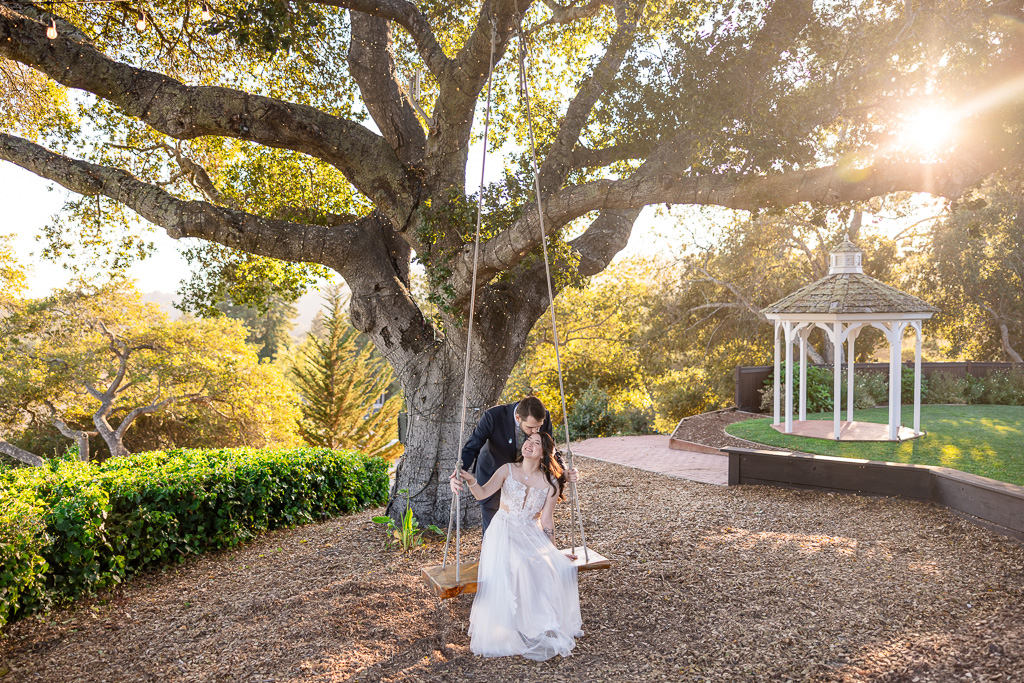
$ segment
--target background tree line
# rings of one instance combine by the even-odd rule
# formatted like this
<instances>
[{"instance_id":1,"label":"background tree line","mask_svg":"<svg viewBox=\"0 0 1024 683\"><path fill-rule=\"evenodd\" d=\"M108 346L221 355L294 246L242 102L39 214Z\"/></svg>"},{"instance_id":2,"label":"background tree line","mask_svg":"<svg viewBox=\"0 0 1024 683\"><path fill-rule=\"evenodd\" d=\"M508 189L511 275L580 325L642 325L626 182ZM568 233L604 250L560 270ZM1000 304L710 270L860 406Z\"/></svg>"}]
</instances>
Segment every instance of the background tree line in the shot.
<instances>
[{"instance_id":1,"label":"background tree line","mask_svg":"<svg viewBox=\"0 0 1024 683\"><path fill-rule=\"evenodd\" d=\"M309 334L296 345L290 337L294 307L280 296L267 297L263 308L223 304L205 311L206 317L186 316L173 320L155 304L144 302L131 282L117 279L101 284L78 281L44 298L25 297L26 275L5 240L0 242L0 453L22 463L36 465L51 457L70 452L82 460L100 460L133 452L180 447L290 447L300 444L357 449L391 458L399 454L396 418L401 400L393 386L393 374L374 351L372 343L346 324L345 298L337 286L324 289L326 305Z\"/></svg>"}]
</instances>

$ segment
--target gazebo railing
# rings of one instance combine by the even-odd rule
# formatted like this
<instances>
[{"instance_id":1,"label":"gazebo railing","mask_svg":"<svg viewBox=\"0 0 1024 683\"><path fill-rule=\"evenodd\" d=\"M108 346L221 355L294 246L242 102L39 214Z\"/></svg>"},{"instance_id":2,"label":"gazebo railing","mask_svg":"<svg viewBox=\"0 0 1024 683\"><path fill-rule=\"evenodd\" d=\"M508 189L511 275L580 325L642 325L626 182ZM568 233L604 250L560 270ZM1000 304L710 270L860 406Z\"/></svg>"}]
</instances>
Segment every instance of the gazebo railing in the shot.
<instances>
[{"instance_id":1,"label":"gazebo railing","mask_svg":"<svg viewBox=\"0 0 1024 683\"><path fill-rule=\"evenodd\" d=\"M734 372L735 394L735 405L740 409L755 412L760 412L761 398L759 391L764 387L764 382L772 375L773 365L764 366L737 366ZM944 373L961 380L967 376L983 377L993 372L1009 370L1020 365L1004 362L966 361L962 362L922 362L922 375L926 380L935 374ZM886 362L881 363L856 363L856 371L888 373L890 365ZM832 370L832 364L808 364L817 367ZM914 364L912 360L902 363L906 366L912 368Z\"/></svg>"}]
</instances>

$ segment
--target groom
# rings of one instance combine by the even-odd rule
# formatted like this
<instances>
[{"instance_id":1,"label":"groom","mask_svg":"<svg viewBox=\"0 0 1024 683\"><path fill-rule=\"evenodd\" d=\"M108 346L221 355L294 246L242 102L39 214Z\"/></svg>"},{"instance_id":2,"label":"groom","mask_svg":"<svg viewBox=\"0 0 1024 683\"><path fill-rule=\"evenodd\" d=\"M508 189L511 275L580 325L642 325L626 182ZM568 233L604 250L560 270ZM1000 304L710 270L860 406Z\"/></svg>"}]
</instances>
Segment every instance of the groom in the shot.
<instances>
[{"instance_id":1,"label":"groom","mask_svg":"<svg viewBox=\"0 0 1024 683\"><path fill-rule=\"evenodd\" d=\"M503 466L515 460L518 451L527 437L541 430L553 436L550 416L540 399L534 396L529 396L514 404L500 405L485 411L474 431L462 450L462 468L470 472L475 461L477 481L483 486L490 477ZM484 533L500 505L500 490L491 497L480 501ZM450 478L450 486L453 493L459 493L462 488L461 482L453 472Z\"/></svg>"}]
</instances>

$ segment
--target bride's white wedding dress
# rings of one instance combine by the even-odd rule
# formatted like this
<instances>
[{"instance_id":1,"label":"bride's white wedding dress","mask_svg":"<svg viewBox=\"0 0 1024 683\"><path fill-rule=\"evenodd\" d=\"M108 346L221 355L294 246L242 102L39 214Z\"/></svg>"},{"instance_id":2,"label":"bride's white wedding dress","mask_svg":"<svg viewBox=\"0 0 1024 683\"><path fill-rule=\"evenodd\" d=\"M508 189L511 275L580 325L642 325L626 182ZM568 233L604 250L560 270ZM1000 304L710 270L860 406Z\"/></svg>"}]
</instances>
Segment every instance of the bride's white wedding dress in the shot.
<instances>
[{"instance_id":1,"label":"bride's white wedding dress","mask_svg":"<svg viewBox=\"0 0 1024 683\"><path fill-rule=\"evenodd\" d=\"M501 491L501 508L494 516L483 539L477 580L478 586L470 617L471 649L473 653L489 657L519 655L535 660L545 660L557 655L567 656L575 646L575 638L582 635L578 589L577 570L573 563L554 546L541 528L539 516L550 490L528 486L515 478L511 464Z\"/></svg>"}]
</instances>

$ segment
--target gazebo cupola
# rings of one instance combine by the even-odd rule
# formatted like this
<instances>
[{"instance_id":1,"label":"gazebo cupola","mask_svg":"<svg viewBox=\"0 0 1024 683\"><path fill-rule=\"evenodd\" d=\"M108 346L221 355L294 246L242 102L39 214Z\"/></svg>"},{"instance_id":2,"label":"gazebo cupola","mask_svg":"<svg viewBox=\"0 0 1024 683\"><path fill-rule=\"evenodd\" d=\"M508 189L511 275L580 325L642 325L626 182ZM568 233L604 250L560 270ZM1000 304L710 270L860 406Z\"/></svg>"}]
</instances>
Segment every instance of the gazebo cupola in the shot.
<instances>
[{"instance_id":1,"label":"gazebo cupola","mask_svg":"<svg viewBox=\"0 0 1024 683\"><path fill-rule=\"evenodd\" d=\"M830 252L830 268L829 275L840 273L863 273L862 260L863 252L846 238L837 247Z\"/></svg>"},{"instance_id":2,"label":"gazebo cupola","mask_svg":"<svg viewBox=\"0 0 1024 683\"><path fill-rule=\"evenodd\" d=\"M828 436L837 440L899 440L920 436L920 399L922 322L939 310L922 300L872 278L863 272L863 252L847 238L830 252L830 271L825 277L800 289L761 311L775 324L774 426L781 431L812 436ZM889 426L853 422L854 343L861 330L867 326L875 327L885 334L890 347L889 390ZM807 338L814 328L822 329L834 346L834 409L833 428L830 435L821 433L822 422L806 420L806 396ZM915 359L914 425L912 430L901 427L901 361L902 339L909 326L916 334ZM799 419L794 427L793 418L793 347L798 338L800 346ZM848 380L847 385L847 421L841 421L841 402L842 360L844 343L847 347ZM785 389L785 425L781 425L781 345L786 344Z\"/></svg>"}]
</instances>

